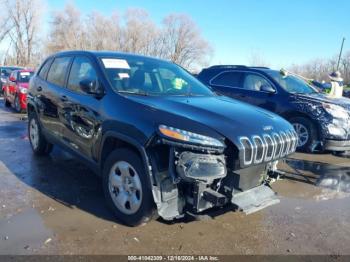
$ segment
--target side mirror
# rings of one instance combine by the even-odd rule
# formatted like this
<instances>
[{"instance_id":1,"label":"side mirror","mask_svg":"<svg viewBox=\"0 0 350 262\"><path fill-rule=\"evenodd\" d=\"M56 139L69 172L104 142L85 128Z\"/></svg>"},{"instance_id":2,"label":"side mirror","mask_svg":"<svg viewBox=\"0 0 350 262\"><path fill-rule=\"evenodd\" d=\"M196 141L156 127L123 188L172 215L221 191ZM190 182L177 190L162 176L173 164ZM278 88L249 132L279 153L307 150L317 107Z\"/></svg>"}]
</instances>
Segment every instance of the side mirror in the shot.
<instances>
[{"instance_id":1,"label":"side mirror","mask_svg":"<svg viewBox=\"0 0 350 262\"><path fill-rule=\"evenodd\" d=\"M14 76L10 76L9 79L11 82L16 82L16 78Z\"/></svg>"},{"instance_id":2,"label":"side mirror","mask_svg":"<svg viewBox=\"0 0 350 262\"><path fill-rule=\"evenodd\" d=\"M103 91L99 85L98 81L97 80L85 79L81 81L80 81L79 85L80 85L81 90L88 94L90 94L98 97L102 95L103 93Z\"/></svg>"},{"instance_id":3,"label":"side mirror","mask_svg":"<svg viewBox=\"0 0 350 262\"><path fill-rule=\"evenodd\" d=\"M260 87L260 91L271 93L275 93L276 92L274 88L270 85L263 85Z\"/></svg>"}]
</instances>

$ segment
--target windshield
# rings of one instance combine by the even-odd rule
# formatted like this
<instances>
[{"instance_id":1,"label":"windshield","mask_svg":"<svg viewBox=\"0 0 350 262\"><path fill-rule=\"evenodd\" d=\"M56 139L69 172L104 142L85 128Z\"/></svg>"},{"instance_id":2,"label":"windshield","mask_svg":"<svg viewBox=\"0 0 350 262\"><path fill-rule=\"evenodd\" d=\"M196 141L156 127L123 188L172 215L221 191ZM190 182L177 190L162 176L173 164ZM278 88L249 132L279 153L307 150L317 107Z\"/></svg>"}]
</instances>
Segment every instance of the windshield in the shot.
<instances>
[{"instance_id":1,"label":"windshield","mask_svg":"<svg viewBox=\"0 0 350 262\"><path fill-rule=\"evenodd\" d=\"M296 93L305 94L318 93L316 89L303 80L295 76L291 75L285 76L281 75L279 71L268 71L267 73L276 81L281 85L283 89L290 93Z\"/></svg>"},{"instance_id":2,"label":"windshield","mask_svg":"<svg viewBox=\"0 0 350 262\"><path fill-rule=\"evenodd\" d=\"M23 83L28 83L31 77L33 76L34 72L20 72L18 78L18 82Z\"/></svg>"},{"instance_id":3,"label":"windshield","mask_svg":"<svg viewBox=\"0 0 350 262\"><path fill-rule=\"evenodd\" d=\"M134 57L128 58L102 58L101 60L108 78L115 92L142 95L158 95L181 96L212 96L213 94L211 90L190 74L185 70L175 64L151 59Z\"/></svg>"}]
</instances>

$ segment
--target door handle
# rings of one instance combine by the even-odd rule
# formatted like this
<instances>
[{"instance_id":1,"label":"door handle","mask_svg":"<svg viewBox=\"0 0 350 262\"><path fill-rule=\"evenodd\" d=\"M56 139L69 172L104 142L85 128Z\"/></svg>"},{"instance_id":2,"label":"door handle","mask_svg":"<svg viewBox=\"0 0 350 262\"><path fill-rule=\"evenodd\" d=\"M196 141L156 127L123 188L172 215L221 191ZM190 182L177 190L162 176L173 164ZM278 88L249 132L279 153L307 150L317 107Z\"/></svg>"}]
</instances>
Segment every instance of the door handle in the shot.
<instances>
[{"instance_id":1,"label":"door handle","mask_svg":"<svg viewBox=\"0 0 350 262\"><path fill-rule=\"evenodd\" d=\"M67 96L63 95L62 95L60 99L62 102L66 102L68 100Z\"/></svg>"},{"instance_id":2,"label":"door handle","mask_svg":"<svg viewBox=\"0 0 350 262\"><path fill-rule=\"evenodd\" d=\"M38 88L37 86L37 91L40 92L42 91L42 87L40 85Z\"/></svg>"}]
</instances>

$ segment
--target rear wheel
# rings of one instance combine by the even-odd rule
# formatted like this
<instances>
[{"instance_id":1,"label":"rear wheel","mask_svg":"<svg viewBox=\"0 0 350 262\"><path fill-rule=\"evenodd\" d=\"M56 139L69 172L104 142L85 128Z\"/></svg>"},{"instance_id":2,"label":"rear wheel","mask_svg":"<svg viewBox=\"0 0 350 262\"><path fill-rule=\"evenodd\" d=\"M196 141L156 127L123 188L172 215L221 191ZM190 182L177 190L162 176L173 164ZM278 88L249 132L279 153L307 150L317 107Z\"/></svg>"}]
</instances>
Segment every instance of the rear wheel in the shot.
<instances>
[{"instance_id":1,"label":"rear wheel","mask_svg":"<svg viewBox=\"0 0 350 262\"><path fill-rule=\"evenodd\" d=\"M34 154L42 156L43 155L47 155L52 151L53 145L47 141L43 134L37 117L35 113L31 113L30 115L29 113L28 126L28 134L30 143Z\"/></svg>"},{"instance_id":2,"label":"rear wheel","mask_svg":"<svg viewBox=\"0 0 350 262\"><path fill-rule=\"evenodd\" d=\"M103 187L107 203L115 215L117 219L129 226L136 226L152 219L155 213L155 207L151 191L149 186L148 178L143 166L142 161L138 155L131 150L127 149L117 149L109 155L105 162L103 172Z\"/></svg>"},{"instance_id":3,"label":"rear wheel","mask_svg":"<svg viewBox=\"0 0 350 262\"><path fill-rule=\"evenodd\" d=\"M306 152L310 152L314 151L315 142L317 141L317 131L314 125L311 121L306 118L302 117L296 117L289 120L293 126L298 136L298 140L297 151Z\"/></svg>"}]
</instances>

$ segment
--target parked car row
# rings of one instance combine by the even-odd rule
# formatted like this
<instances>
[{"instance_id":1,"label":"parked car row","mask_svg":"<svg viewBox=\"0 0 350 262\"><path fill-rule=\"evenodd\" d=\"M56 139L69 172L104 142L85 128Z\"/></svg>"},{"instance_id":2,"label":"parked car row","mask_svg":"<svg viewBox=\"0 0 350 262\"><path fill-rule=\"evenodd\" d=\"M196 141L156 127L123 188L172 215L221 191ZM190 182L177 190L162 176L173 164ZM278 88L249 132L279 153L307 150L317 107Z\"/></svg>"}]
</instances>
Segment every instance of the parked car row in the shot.
<instances>
[{"instance_id":1,"label":"parked car row","mask_svg":"<svg viewBox=\"0 0 350 262\"><path fill-rule=\"evenodd\" d=\"M8 107L13 106L18 113L26 111L27 105L27 93L30 80L34 73L34 70L28 70L22 69L24 70L14 70L9 77L7 83L4 87L4 93L3 91L5 106Z\"/></svg>"},{"instance_id":2,"label":"parked car row","mask_svg":"<svg viewBox=\"0 0 350 262\"><path fill-rule=\"evenodd\" d=\"M1 92L4 97L4 102L6 107L14 107L17 113L25 112L27 107L27 93L30 79L34 74L34 70L17 67L1 67Z\"/></svg>"},{"instance_id":3,"label":"parked car row","mask_svg":"<svg viewBox=\"0 0 350 262\"><path fill-rule=\"evenodd\" d=\"M12 72L12 71L22 69L24 68L12 66L3 66L1 67L0 68L0 93L3 94L4 86L7 84L8 78Z\"/></svg>"}]
</instances>

